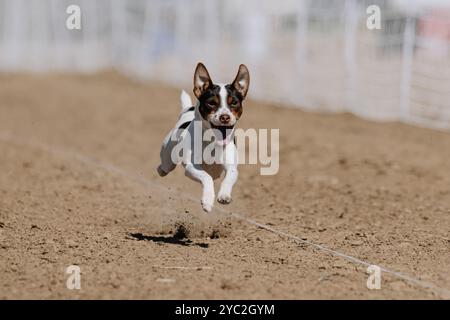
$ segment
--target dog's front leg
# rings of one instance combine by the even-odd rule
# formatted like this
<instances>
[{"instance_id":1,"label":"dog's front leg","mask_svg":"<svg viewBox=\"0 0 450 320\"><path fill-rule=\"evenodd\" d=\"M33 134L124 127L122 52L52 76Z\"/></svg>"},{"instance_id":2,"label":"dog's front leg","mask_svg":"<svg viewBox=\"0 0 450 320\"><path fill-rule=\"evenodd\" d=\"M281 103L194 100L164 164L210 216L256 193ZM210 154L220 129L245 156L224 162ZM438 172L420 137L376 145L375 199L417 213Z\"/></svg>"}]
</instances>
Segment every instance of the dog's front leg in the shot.
<instances>
[{"instance_id":1,"label":"dog's front leg","mask_svg":"<svg viewBox=\"0 0 450 320\"><path fill-rule=\"evenodd\" d=\"M231 195L232 189L238 177L237 162L237 152L236 148L234 144L230 144L226 147L225 154L225 161L223 166L225 171L225 176L220 187L218 195L217 201L222 204L228 204L232 201Z\"/></svg>"},{"instance_id":2,"label":"dog's front leg","mask_svg":"<svg viewBox=\"0 0 450 320\"><path fill-rule=\"evenodd\" d=\"M199 167L191 163L185 164L185 175L190 178L201 183L203 187L203 191L201 203L204 211L209 212L212 210L213 205L215 196L213 179L210 175Z\"/></svg>"},{"instance_id":3,"label":"dog's front leg","mask_svg":"<svg viewBox=\"0 0 450 320\"><path fill-rule=\"evenodd\" d=\"M233 186L237 180L238 176L238 172L237 167L238 166L232 165L228 166L224 166L224 167L226 173L219 190L218 195L217 201L222 204L228 204L232 201L231 194Z\"/></svg>"}]
</instances>

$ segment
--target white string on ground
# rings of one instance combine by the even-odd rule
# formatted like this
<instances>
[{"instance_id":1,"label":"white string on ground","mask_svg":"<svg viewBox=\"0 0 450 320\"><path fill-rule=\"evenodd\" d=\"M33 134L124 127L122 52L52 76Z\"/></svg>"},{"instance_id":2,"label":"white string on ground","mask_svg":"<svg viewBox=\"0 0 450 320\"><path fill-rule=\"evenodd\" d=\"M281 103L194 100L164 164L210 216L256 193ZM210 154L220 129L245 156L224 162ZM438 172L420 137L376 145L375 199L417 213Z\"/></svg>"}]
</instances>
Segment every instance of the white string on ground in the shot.
<instances>
[{"instance_id":1,"label":"white string on ground","mask_svg":"<svg viewBox=\"0 0 450 320\"><path fill-rule=\"evenodd\" d=\"M157 182L138 176L131 174L120 168L112 164L100 161L88 156L75 152L51 146L41 142L32 140L19 138L14 136L8 132L0 132L0 140L7 143L12 143L21 146L27 146L31 148L42 150L50 154L58 156L70 160L76 160L87 165L122 177L126 179L140 184L146 187L156 188L166 192L172 192L169 188ZM340 257L356 264L367 266L376 265L385 273L392 275L407 282L432 291L444 298L450 298L450 290L438 286L430 282L424 281L377 264L368 262L327 247L285 232L277 230L265 224L260 223L245 216L237 213L230 213L222 208L216 206L215 210L225 214L229 214L236 219L243 221L254 226L294 241L294 242L304 244L315 248L335 256ZM186 199L198 202L198 198L186 193L181 194Z\"/></svg>"},{"instance_id":2,"label":"white string on ground","mask_svg":"<svg viewBox=\"0 0 450 320\"><path fill-rule=\"evenodd\" d=\"M204 266L159 266L155 265L151 267L153 268L170 269L190 270L210 270L214 269L212 267Z\"/></svg>"}]
</instances>

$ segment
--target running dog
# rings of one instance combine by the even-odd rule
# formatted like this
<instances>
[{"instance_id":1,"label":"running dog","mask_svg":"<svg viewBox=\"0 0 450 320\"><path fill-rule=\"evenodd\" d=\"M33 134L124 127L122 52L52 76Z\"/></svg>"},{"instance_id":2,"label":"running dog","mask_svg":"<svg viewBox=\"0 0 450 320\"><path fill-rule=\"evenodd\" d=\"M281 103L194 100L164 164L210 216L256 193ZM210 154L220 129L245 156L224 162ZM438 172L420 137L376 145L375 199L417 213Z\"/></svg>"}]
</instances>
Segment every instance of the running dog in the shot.
<instances>
[{"instance_id":1,"label":"running dog","mask_svg":"<svg viewBox=\"0 0 450 320\"><path fill-rule=\"evenodd\" d=\"M186 176L202 184L203 189L201 204L204 211L211 212L214 203L215 195L213 180L218 179L224 170L225 174L218 193L217 201L222 204L227 204L231 202L231 193L238 176L237 163L237 151L234 139L235 127L243 112L242 104L247 94L250 81L249 71L245 65L241 64L234 80L229 84L214 84L206 68L202 63L198 63L194 75L193 83L194 87L193 92L197 99L197 103L193 107L190 96L183 90L181 94L181 112L175 126L166 137L163 142L160 153L161 163L157 169L160 176L164 176L173 170L180 162L184 167ZM204 141L206 136L212 138L213 142ZM183 146L182 152L177 152L181 146ZM212 153L204 152L213 149ZM219 158L223 161L213 161ZM217 157L220 153L221 157Z\"/></svg>"}]
</instances>

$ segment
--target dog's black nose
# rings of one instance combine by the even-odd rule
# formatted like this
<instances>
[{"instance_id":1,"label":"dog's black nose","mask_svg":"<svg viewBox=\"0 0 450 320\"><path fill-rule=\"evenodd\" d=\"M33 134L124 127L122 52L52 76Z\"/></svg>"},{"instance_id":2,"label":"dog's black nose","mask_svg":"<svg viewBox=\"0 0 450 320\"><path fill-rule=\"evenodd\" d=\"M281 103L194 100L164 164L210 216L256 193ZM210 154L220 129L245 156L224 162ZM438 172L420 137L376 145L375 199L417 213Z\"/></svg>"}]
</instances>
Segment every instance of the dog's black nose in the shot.
<instances>
[{"instance_id":1,"label":"dog's black nose","mask_svg":"<svg viewBox=\"0 0 450 320\"><path fill-rule=\"evenodd\" d=\"M226 114L222 114L219 118L220 122L223 124L228 124L230 121L230 116Z\"/></svg>"}]
</instances>

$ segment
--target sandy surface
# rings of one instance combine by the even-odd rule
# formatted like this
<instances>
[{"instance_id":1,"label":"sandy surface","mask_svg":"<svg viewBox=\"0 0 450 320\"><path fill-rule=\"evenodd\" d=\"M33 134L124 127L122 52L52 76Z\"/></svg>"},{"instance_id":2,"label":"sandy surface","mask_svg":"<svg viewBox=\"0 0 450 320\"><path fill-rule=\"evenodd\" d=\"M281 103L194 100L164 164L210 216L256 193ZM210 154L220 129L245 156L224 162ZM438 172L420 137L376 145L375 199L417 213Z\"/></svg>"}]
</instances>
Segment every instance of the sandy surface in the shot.
<instances>
[{"instance_id":1,"label":"sandy surface","mask_svg":"<svg viewBox=\"0 0 450 320\"><path fill-rule=\"evenodd\" d=\"M428 288L383 272L381 290L367 290L366 267L241 221L217 210L208 216L202 212L199 202L188 199L186 195L200 199L200 186L186 178L180 168L165 178L159 178L155 169L158 164L160 143L176 119L179 108L179 90L156 84L137 83L110 72L94 76L44 75L0 75L0 298L88 298L141 298L145 299L206 298L273 298L277 299L332 298L449 298L445 289L450 289L450 134L396 124L379 124L364 121L349 115L319 115L249 101L244 107L241 128L280 128L280 172L274 176L259 176L259 166L242 165L231 205L218 207L237 213L278 230L433 284L439 288ZM65 268L77 264L81 269L81 290L67 290ZM189 231L187 238L179 237L182 229Z\"/></svg>"}]
</instances>

